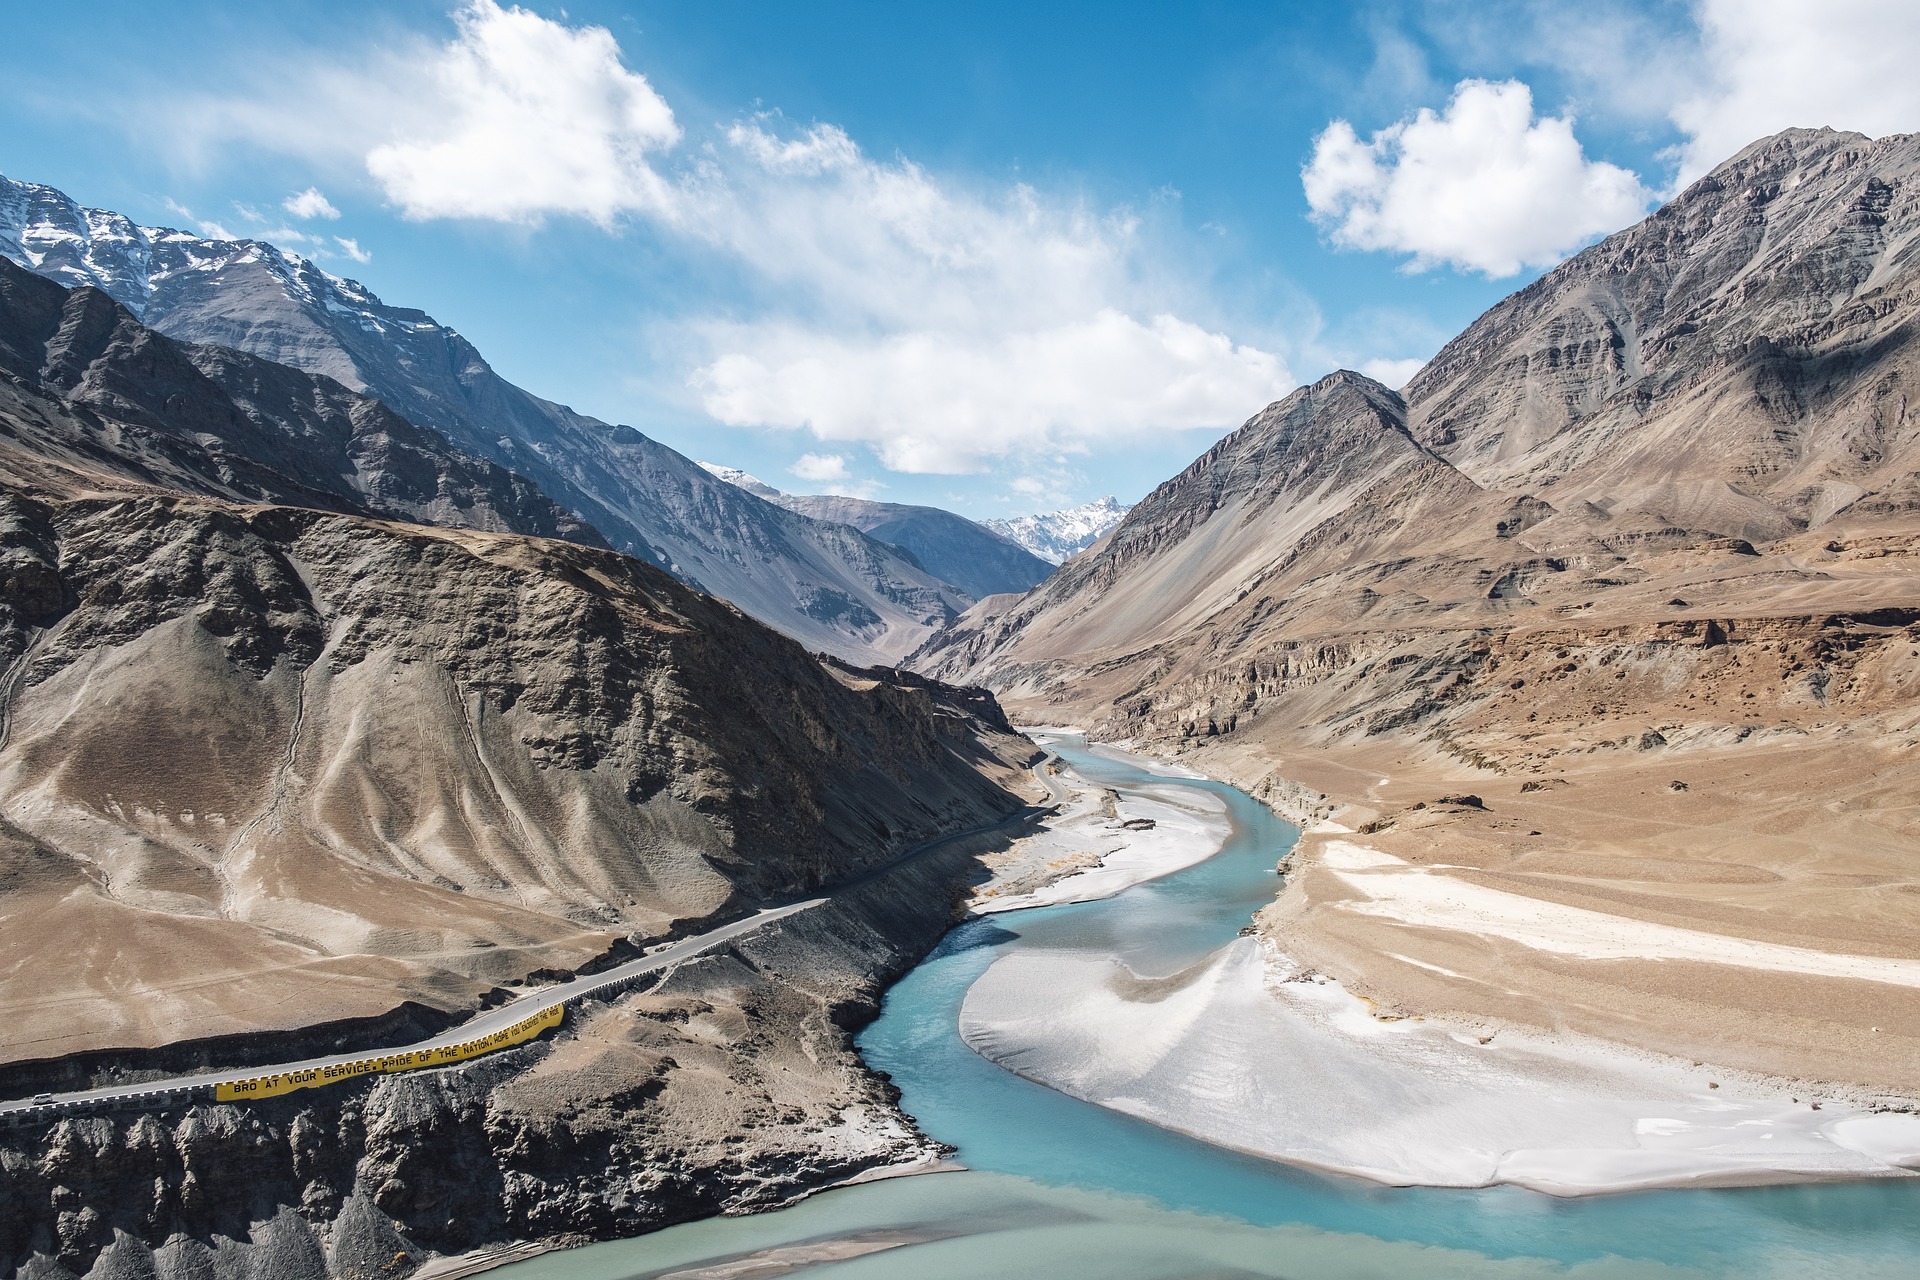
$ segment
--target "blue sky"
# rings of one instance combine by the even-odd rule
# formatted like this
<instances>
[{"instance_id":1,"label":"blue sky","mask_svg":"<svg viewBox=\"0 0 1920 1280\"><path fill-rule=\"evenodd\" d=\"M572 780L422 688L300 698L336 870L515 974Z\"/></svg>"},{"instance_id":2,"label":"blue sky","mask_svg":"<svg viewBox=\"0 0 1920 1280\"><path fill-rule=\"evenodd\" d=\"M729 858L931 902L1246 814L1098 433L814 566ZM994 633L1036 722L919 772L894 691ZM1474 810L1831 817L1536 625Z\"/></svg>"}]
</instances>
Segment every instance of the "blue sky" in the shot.
<instances>
[{"instance_id":1,"label":"blue sky","mask_svg":"<svg viewBox=\"0 0 1920 1280\"><path fill-rule=\"evenodd\" d=\"M154 223L273 239L469 335L502 373L531 390L796 491L849 491L991 516L1144 492L1285 390L1344 364L1397 382L1481 310L1754 138L1794 123L1887 132L1920 128L1920 6L1876 0L1315 5L614 3L187 3L17 6L0 57L0 171Z\"/></svg>"}]
</instances>

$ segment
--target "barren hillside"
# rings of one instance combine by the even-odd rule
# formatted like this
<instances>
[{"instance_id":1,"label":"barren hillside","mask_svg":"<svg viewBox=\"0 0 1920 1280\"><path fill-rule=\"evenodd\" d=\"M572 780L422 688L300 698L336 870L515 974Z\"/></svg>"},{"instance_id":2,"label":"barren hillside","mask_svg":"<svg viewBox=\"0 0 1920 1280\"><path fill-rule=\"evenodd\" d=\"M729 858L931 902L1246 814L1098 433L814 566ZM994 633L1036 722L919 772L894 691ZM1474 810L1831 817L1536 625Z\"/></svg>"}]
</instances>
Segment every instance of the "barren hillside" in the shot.
<instances>
[{"instance_id":1,"label":"barren hillside","mask_svg":"<svg viewBox=\"0 0 1920 1280\"><path fill-rule=\"evenodd\" d=\"M1583 253L1487 313L1397 394L1353 374L1337 374L1268 409L1138 506L1104 544L1017 601L985 601L916 656L920 670L989 684L1024 715L1180 751L1308 820L1332 820L1306 840L1285 894L1262 919L1288 949L1392 1006L1573 1028L1729 1064L1920 1088L1920 995L1898 985L1842 978L1796 952L1863 959L1919 956L1912 750L1920 724L1920 427L1906 407L1920 379L1920 138L1793 131L1754 144L1647 220ZM1329 862L1329 845L1355 842L1409 862L1412 889ZM1586 941L1670 926L1675 958L1630 962ZM1489 916L1417 906L1462 885L1497 891Z\"/></svg>"}]
</instances>

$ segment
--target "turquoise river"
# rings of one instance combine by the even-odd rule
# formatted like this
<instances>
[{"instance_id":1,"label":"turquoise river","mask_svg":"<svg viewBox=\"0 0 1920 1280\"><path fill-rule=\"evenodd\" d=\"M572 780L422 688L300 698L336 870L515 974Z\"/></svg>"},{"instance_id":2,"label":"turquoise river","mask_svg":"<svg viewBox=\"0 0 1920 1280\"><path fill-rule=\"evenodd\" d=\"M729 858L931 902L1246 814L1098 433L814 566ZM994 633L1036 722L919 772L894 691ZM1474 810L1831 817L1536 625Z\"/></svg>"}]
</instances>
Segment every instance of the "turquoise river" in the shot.
<instances>
[{"instance_id":1,"label":"turquoise river","mask_svg":"<svg viewBox=\"0 0 1920 1280\"><path fill-rule=\"evenodd\" d=\"M1230 941L1279 888L1273 867L1298 832L1240 791L1216 782L1167 778L1069 743L1052 744L1085 778L1111 786L1168 781L1213 791L1228 803L1234 834L1220 853L1201 864L1102 901L1002 914L962 926L889 993L882 1016L859 1036L865 1060L892 1075L905 1107L927 1133L954 1146L967 1171L885 1180L834 1190L778 1212L688 1224L640 1238L545 1255L493 1272L503 1280L750 1280L776 1276L1114 1280L1233 1277L1358 1278L1711 1277L1859 1280L1920 1277L1920 1180L1866 1181L1733 1190L1683 1190L1564 1200L1509 1187L1475 1191L1389 1188L1306 1172L1213 1147L1030 1083L979 1058L959 1040L956 1021L966 990L997 956L1016 948L1104 949L1143 974L1172 973Z\"/></svg>"}]
</instances>

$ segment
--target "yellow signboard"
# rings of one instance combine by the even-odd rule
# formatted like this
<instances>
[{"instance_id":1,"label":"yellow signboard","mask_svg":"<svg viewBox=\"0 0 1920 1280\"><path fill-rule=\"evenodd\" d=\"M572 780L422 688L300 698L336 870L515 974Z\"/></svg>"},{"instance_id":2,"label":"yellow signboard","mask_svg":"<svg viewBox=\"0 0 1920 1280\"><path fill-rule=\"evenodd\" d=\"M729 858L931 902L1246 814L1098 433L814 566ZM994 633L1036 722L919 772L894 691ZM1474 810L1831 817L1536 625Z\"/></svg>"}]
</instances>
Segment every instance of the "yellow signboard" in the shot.
<instances>
[{"instance_id":1,"label":"yellow signboard","mask_svg":"<svg viewBox=\"0 0 1920 1280\"><path fill-rule=\"evenodd\" d=\"M222 1102L242 1101L282 1095L300 1089L322 1086L369 1073L394 1073L453 1064L530 1040L563 1021L564 1007L557 1004L508 1027L476 1039L434 1048L408 1051L294 1071L274 1073L215 1085L216 1100Z\"/></svg>"}]
</instances>

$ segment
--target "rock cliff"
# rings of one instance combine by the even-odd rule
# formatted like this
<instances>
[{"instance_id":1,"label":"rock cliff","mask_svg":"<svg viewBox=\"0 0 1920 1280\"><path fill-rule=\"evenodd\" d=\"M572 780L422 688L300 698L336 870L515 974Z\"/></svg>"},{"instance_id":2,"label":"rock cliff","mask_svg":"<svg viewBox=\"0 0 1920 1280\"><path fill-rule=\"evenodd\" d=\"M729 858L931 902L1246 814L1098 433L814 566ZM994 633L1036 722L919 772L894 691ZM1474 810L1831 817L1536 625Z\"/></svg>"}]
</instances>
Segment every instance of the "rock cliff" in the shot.
<instances>
[{"instance_id":1,"label":"rock cliff","mask_svg":"<svg viewBox=\"0 0 1920 1280\"><path fill-rule=\"evenodd\" d=\"M402 1275L428 1253L517 1238L584 1239L782 1199L931 1151L853 1056L847 1030L870 1016L882 984L938 940L971 857L964 843L894 866L924 841L1017 816L1030 745L1012 733L990 696L891 671L827 663L734 608L606 546L525 478L459 450L331 379L156 335L96 288L66 290L0 263L0 991L3 1094L246 1061L319 1044L371 1048L495 1003L517 987L777 902L834 890L831 901L674 969L654 987L570 1018L557 1037L449 1072L341 1086L257 1106L109 1112L0 1133L0 1265L26 1275Z\"/></svg>"}]
</instances>

